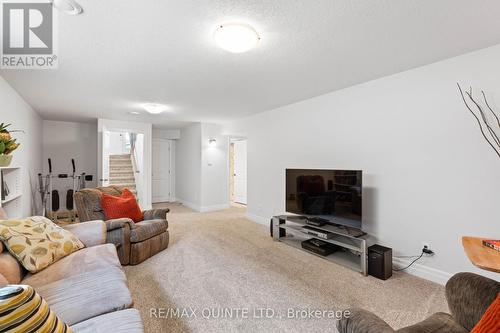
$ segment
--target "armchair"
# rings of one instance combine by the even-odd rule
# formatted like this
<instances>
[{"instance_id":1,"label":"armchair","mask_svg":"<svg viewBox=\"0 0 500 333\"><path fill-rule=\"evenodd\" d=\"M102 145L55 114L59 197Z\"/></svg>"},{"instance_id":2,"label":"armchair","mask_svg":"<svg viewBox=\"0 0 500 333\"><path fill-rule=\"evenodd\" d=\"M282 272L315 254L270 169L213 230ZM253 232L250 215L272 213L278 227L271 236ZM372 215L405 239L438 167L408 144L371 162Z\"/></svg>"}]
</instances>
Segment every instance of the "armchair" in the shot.
<instances>
[{"instance_id":1,"label":"armchair","mask_svg":"<svg viewBox=\"0 0 500 333\"><path fill-rule=\"evenodd\" d=\"M349 318L343 318L337 323L337 327L340 333L437 333L441 332L452 333L469 333L481 318L489 306L495 299L500 291L500 283L485 277L471 273L458 273L449 280L446 285L446 296L451 314L441 313L434 314L425 320L412 326L395 331L386 323L374 314L365 310L359 309L351 309Z\"/></svg>"},{"instance_id":2,"label":"armchair","mask_svg":"<svg viewBox=\"0 0 500 333\"><path fill-rule=\"evenodd\" d=\"M81 222L93 220L103 220L106 225L107 236L106 242L115 244L116 245L119 258L122 265L136 265L168 247L169 237L167 215L170 209L156 209L143 211L144 221L134 223L131 219L125 218L107 220L101 206L101 199L102 193L117 196L121 195L121 188L116 186L103 187L90 189L83 189L75 193L74 197L79 218Z\"/></svg>"}]
</instances>

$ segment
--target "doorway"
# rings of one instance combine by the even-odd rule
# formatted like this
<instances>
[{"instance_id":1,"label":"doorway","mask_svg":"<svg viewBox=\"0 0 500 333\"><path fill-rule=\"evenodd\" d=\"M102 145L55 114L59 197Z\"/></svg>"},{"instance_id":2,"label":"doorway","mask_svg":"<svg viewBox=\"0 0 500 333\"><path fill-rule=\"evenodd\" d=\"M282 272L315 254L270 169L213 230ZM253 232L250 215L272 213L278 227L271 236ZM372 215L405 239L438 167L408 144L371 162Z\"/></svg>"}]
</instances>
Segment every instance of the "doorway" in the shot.
<instances>
[{"instance_id":1,"label":"doorway","mask_svg":"<svg viewBox=\"0 0 500 333\"><path fill-rule=\"evenodd\" d=\"M168 202L172 201L172 157L171 153L172 149L172 140L164 139L153 139L152 151L153 155L152 160L152 202L155 203Z\"/></svg>"},{"instance_id":2,"label":"doorway","mask_svg":"<svg viewBox=\"0 0 500 333\"><path fill-rule=\"evenodd\" d=\"M126 122L104 119L98 119L98 176L99 186L105 186L112 185L129 188L136 196L139 203L143 209L151 209L151 145L152 128L151 124Z\"/></svg>"},{"instance_id":3,"label":"doorway","mask_svg":"<svg viewBox=\"0 0 500 333\"><path fill-rule=\"evenodd\" d=\"M229 172L230 178L229 182L230 186L230 202L233 203L247 205L247 141L244 139L230 139L229 156L229 166L230 170Z\"/></svg>"}]
</instances>

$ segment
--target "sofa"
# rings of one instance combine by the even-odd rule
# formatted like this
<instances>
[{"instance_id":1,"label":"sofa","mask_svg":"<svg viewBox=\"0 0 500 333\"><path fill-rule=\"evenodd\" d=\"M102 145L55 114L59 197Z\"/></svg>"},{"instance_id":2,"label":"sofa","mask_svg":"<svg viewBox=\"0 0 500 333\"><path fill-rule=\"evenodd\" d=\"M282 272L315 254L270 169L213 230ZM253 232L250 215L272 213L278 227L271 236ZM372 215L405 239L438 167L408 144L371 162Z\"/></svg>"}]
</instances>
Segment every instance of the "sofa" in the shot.
<instances>
[{"instance_id":1,"label":"sofa","mask_svg":"<svg viewBox=\"0 0 500 333\"><path fill-rule=\"evenodd\" d=\"M446 296L451 315L446 313L438 313L434 314L425 320L412 326L395 331L388 324L371 312L361 309L350 309L351 315L338 321L337 326L340 333L436 333L444 332L449 333L465 333L470 332L479 321L487 309L492 303L500 292L500 283L491 279L472 273L458 273L449 280L446 285Z\"/></svg>"},{"instance_id":2,"label":"sofa","mask_svg":"<svg viewBox=\"0 0 500 333\"><path fill-rule=\"evenodd\" d=\"M103 193L119 197L122 193L122 188L117 186L104 187L84 189L76 192L74 196L76 206L79 219L82 222L94 220L104 220L107 230L107 242L115 244L117 248L119 259L122 265L135 265L140 263L168 247L169 237L167 215L170 209L156 209L143 211L144 221L134 223L131 219L125 218L106 220L101 204L101 198Z\"/></svg>"},{"instance_id":3,"label":"sofa","mask_svg":"<svg viewBox=\"0 0 500 333\"><path fill-rule=\"evenodd\" d=\"M85 247L59 260L36 274L28 273L0 242L0 286L7 284L24 284L31 285L47 302L56 315L76 332L100 333L119 332L139 333L144 331L139 311L132 308L133 302L127 284L126 277L123 271L114 244L106 244L106 225L101 221L91 221L64 227L72 232L81 240Z\"/></svg>"}]
</instances>

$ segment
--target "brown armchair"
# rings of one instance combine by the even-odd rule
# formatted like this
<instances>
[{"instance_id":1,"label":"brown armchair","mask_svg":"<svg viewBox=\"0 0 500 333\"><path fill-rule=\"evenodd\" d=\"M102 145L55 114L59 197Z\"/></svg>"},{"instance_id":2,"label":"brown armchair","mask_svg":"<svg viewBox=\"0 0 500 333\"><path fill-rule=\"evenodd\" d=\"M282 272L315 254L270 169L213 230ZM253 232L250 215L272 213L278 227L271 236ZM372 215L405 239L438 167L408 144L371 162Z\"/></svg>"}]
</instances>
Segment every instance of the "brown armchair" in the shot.
<instances>
[{"instance_id":1,"label":"brown armchair","mask_svg":"<svg viewBox=\"0 0 500 333\"><path fill-rule=\"evenodd\" d=\"M341 333L395 333L466 333L471 331L484 314L487 309L495 299L500 291L500 283L485 277L471 273L458 273L449 280L446 285L446 296L451 315L446 313L438 313L434 314L425 320L412 326L395 331L386 323L374 314L368 311L360 309L351 309L349 318L343 318L337 324L338 331Z\"/></svg>"},{"instance_id":2,"label":"brown armchair","mask_svg":"<svg viewBox=\"0 0 500 333\"><path fill-rule=\"evenodd\" d=\"M169 209L156 209L143 211L144 217L144 221L134 223L131 219L125 218L106 220L101 205L101 199L102 193L117 196L121 195L121 188L116 186L111 186L89 189L83 189L75 193L74 198L79 218L81 222L96 220L101 220L105 221L107 232L106 242L116 244L119 258L122 265L136 265L168 247L169 239L167 216Z\"/></svg>"}]
</instances>

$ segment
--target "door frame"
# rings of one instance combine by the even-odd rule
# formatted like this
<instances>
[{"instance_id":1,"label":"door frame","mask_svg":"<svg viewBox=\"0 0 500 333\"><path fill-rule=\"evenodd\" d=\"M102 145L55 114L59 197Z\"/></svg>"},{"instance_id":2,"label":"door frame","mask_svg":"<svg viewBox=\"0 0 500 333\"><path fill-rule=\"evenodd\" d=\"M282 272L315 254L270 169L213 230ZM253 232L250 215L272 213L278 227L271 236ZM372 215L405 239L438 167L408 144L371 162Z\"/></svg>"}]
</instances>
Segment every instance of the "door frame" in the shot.
<instances>
[{"instance_id":1,"label":"door frame","mask_svg":"<svg viewBox=\"0 0 500 333\"><path fill-rule=\"evenodd\" d=\"M231 183L230 185L231 179L229 178L234 177L230 173L231 168L230 163L230 145L235 142L238 141L247 141L247 204L245 205L248 205L248 141L247 137L243 136L230 136L227 142L227 174L228 178L227 185L227 195L228 201L229 207L230 205L235 203L235 202L231 200Z\"/></svg>"},{"instance_id":2,"label":"door frame","mask_svg":"<svg viewBox=\"0 0 500 333\"><path fill-rule=\"evenodd\" d=\"M152 171L152 124L148 123L121 121L99 118L98 121L97 131L98 139L98 163L97 176L98 185L103 176L102 171L103 167L102 163L103 157L103 136L105 131L121 131L139 133L144 134L143 163L142 193L140 205L142 209L147 210L152 208L152 179L151 175Z\"/></svg>"},{"instance_id":3,"label":"door frame","mask_svg":"<svg viewBox=\"0 0 500 333\"><path fill-rule=\"evenodd\" d=\"M152 141L153 146L155 142L168 142L169 146L169 172L168 176L169 180L169 193L168 198L166 197L160 197L163 199L157 200L154 199L153 192L152 195L152 203L165 202L171 202L175 201L175 197L172 184L173 175L174 171L173 168L172 157L172 153L174 142L175 141L171 139L159 138L153 138ZM152 163L153 165L153 161L152 159Z\"/></svg>"}]
</instances>

